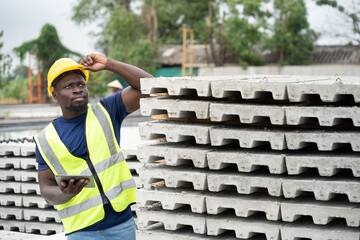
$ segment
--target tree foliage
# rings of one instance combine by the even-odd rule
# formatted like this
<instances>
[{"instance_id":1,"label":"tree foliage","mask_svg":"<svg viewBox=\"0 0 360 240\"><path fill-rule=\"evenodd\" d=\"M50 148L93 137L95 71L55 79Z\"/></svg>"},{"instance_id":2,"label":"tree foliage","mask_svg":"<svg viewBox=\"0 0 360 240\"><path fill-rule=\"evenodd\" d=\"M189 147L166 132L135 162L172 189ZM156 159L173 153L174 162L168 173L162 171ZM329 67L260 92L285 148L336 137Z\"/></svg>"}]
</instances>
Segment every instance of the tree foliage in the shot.
<instances>
[{"instance_id":1,"label":"tree foliage","mask_svg":"<svg viewBox=\"0 0 360 240\"><path fill-rule=\"evenodd\" d=\"M275 24L272 37L269 41L269 47L277 53L280 64L287 65L285 64L295 65L308 64L312 62L311 53L315 42L318 37L318 34L310 28L307 19L307 12L305 4L303 0L274 0L275 14Z\"/></svg>"},{"instance_id":2,"label":"tree foliage","mask_svg":"<svg viewBox=\"0 0 360 240\"><path fill-rule=\"evenodd\" d=\"M10 54L3 54L2 55L1 50L3 46L3 42L0 41L0 89L3 89L4 86L6 81L6 77L8 74L11 67L11 59L9 55ZM0 39L1 39L4 33L4 31L0 31Z\"/></svg>"},{"instance_id":3,"label":"tree foliage","mask_svg":"<svg viewBox=\"0 0 360 240\"><path fill-rule=\"evenodd\" d=\"M59 38L55 27L50 24L47 24L42 27L40 35L37 39L31 40L23 43L21 46L14 48L14 51L19 58L23 61L27 53L36 53L40 64L42 83L42 91L43 101L47 101L47 73L53 63L58 59L64 57L80 58L81 54L70 50L64 46L61 42Z\"/></svg>"}]
</instances>

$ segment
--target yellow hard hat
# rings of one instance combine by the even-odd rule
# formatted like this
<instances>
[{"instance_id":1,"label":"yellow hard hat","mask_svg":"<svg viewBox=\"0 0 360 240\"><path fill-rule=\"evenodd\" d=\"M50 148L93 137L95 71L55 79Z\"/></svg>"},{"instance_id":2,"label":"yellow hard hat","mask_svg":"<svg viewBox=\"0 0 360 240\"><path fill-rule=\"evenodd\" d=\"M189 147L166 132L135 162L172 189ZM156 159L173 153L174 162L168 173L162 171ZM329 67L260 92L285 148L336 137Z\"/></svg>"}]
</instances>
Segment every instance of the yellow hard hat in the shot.
<instances>
[{"instance_id":1,"label":"yellow hard hat","mask_svg":"<svg viewBox=\"0 0 360 240\"><path fill-rule=\"evenodd\" d=\"M87 83L89 77L89 73L88 70L81 70L84 66L77 63L72 59L68 58L60 58L53 64L49 70L47 77L48 83L48 92L49 92L51 96L53 92L52 85L52 84L57 77L66 72L68 72L74 70L80 70L84 75L86 83Z\"/></svg>"}]
</instances>

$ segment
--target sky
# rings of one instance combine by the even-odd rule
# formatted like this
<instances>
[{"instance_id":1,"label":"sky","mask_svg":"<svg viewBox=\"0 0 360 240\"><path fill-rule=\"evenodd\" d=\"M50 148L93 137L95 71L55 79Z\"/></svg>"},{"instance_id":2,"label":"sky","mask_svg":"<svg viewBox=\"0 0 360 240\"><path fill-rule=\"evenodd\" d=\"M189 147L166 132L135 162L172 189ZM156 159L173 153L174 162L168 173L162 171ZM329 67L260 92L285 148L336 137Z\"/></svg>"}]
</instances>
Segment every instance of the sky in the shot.
<instances>
[{"instance_id":1,"label":"sky","mask_svg":"<svg viewBox=\"0 0 360 240\"><path fill-rule=\"evenodd\" d=\"M41 28L47 23L52 24L57 29L59 37L64 46L85 55L93 52L97 52L95 48L95 39L89 36L89 32L96 30L96 24L81 26L76 25L71 20L71 14L73 6L78 2L75 0L0 0L0 31L3 30L4 34L0 40L5 45L0 49L1 53L10 54L13 59L13 65L16 60L12 52L13 48L21 45L23 42L35 39L40 35ZM335 37L331 36L338 32L340 35L344 35L344 30L347 23L344 20L337 12L329 7L319 7L314 4L313 0L305 0L308 8L308 17L310 25L314 30L323 33L317 43L319 45L338 45L345 44L350 40L341 36ZM352 0L342 0L343 3Z\"/></svg>"}]
</instances>

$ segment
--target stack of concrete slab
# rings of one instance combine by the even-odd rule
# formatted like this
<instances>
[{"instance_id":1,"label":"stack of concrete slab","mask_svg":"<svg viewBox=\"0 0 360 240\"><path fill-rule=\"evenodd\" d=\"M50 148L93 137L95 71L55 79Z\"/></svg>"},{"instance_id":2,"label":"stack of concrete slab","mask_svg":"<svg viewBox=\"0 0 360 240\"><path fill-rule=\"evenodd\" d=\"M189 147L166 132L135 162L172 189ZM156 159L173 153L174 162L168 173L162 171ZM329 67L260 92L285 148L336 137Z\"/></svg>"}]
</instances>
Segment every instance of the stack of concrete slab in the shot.
<instances>
[{"instance_id":1,"label":"stack of concrete slab","mask_svg":"<svg viewBox=\"0 0 360 240\"><path fill-rule=\"evenodd\" d=\"M35 158L35 143L31 140L21 139L19 140L9 140L0 142L0 230L11 231L33 234L49 235L62 233L64 230L61 221L55 208L47 203L40 194L40 190L38 182L37 164ZM130 149L123 149L124 157L128 164L129 168L133 175L137 186L141 188L141 183L138 176L138 172L141 164L137 159L136 150ZM135 214L136 207L134 205L133 210Z\"/></svg>"},{"instance_id":2,"label":"stack of concrete slab","mask_svg":"<svg viewBox=\"0 0 360 240\"><path fill-rule=\"evenodd\" d=\"M141 80L142 93L151 96L141 100L141 113L145 116L151 116L155 120L139 124L140 137L147 142L138 146L138 159L146 165L140 170L140 177L144 188L137 190L138 212L138 239L285 239L360 239L360 88L360 77L259 76L151 78Z\"/></svg>"}]
</instances>

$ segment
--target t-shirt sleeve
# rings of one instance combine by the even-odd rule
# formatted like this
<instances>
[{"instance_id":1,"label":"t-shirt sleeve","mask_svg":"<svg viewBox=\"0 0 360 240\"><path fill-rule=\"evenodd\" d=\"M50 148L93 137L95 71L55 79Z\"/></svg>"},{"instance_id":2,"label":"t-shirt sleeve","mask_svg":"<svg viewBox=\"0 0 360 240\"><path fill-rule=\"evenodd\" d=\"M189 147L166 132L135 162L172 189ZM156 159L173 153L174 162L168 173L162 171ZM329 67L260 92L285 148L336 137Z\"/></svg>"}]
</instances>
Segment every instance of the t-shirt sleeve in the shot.
<instances>
[{"instance_id":1,"label":"t-shirt sleeve","mask_svg":"<svg viewBox=\"0 0 360 240\"><path fill-rule=\"evenodd\" d=\"M35 148L36 161L38 164L38 171L42 171L44 170L49 169L49 167L43 158L39 151L37 145Z\"/></svg>"},{"instance_id":2,"label":"t-shirt sleeve","mask_svg":"<svg viewBox=\"0 0 360 240\"><path fill-rule=\"evenodd\" d=\"M124 119L128 114L126 111L126 109L122 99L122 91L119 91L119 92L104 98L100 100L102 104L107 110L111 118L114 128L115 133L118 140L119 142L120 136L120 130L121 124Z\"/></svg>"}]
</instances>

